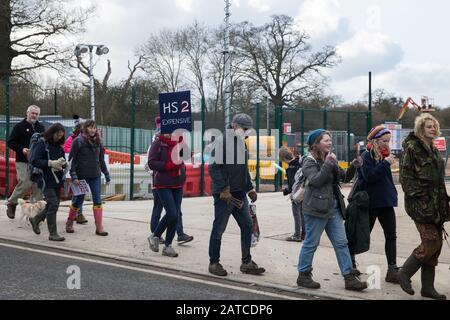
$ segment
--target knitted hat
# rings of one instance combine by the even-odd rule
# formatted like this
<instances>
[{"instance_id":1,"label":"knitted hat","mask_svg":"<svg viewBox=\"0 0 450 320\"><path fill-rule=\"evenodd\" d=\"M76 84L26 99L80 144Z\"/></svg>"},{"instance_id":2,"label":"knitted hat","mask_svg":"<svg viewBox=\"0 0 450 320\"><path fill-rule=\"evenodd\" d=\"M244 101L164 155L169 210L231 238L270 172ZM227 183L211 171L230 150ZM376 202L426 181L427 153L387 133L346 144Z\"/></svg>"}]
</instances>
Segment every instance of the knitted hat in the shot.
<instances>
[{"instance_id":1,"label":"knitted hat","mask_svg":"<svg viewBox=\"0 0 450 320\"><path fill-rule=\"evenodd\" d=\"M248 115L244 113L240 113L235 115L232 120L232 123L234 123L238 125L244 129L249 129L253 127L253 122L252 118Z\"/></svg>"},{"instance_id":2,"label":"knitted hat","mask_svg":"<svg viewBox=\"0 0 450 320\"><path fill-rule=\"evenodd\" d=\"M74 122L74 126L78 126L76 125L81 124L86 121L86 120L80 117L78 116L80 115L73 115Z\"/></svg>"},{"instance_id":3,"label":"knitted hat","mask_svg":"<svg viewBox=\"0 0 450 320\"><path fill-rule=\"evenodd\" d=\"M311 132L310 133L307 140L307 144L310 146L314 144L319 136L327 130L324 129L317 129Z\"/></svg>"},{"instance_id":4,"label":"knitted hat","mask_svg":"<svg viewBox=\"0 0 450 320\"><path fill-rule=\"evenodd\" d=\"M380 125L371 129L367 137L368 142L369 141L377 139L387 134L391 134L391 132L387 129L386 129L384 125Z\"/></svg>"}]
</instances>

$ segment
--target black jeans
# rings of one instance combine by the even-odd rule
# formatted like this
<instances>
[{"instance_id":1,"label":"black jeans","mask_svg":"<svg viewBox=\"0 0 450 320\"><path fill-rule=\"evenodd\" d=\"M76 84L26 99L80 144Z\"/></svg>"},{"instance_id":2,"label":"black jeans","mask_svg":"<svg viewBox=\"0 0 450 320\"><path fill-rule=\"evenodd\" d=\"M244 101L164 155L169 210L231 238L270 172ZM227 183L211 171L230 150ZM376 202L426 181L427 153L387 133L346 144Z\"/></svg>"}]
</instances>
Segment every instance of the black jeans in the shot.
<instances>
[{"instance_id":1,"label":"black jeans","mask_svg":"<svg viewBox=\"0 0 450 320\"><path fill-rule=\"evenodd\" d=\"M369 210L369 214L370 232L373 229L376 219L379 221L384 233L385 239L385 252L388 264L389 265L396 265L396 256L397 252L396 241L396 221L395 212L393 207L386 207L384 208L377 208Z\"/></svg>"},{"instance_id":2,"label":"black jeans","mask_svg":"<svg viewBox=\"0 0 450 320\"><path fill-rule=\"evenodd\" d=\"M393 207L385 207L383 208L375 208L369 210L369 220L370 232L372 232L374 226L377 219L379 221L384 233L385 241L385 252L387 260L388 265L396 265L396 257L397 253L396 240L396 221L395 212ZM349 248L350 250L353 265L355 268L355 257L352 252L352 248Z\"/></svg>"},{"instance_id":3,"label":"black jeans","mask_svg":"<svg viewBox=\"0 0 450 320\"><path fill-rule=\"evenodd\" d=\"M43 212L47 216L52 215L56 215L57 212L59 208L60 200L60 190L61 188L57 187L59 188L45 188L43 193L44 193L45 200L47 203Z\"/></svg>"}]
</instances>

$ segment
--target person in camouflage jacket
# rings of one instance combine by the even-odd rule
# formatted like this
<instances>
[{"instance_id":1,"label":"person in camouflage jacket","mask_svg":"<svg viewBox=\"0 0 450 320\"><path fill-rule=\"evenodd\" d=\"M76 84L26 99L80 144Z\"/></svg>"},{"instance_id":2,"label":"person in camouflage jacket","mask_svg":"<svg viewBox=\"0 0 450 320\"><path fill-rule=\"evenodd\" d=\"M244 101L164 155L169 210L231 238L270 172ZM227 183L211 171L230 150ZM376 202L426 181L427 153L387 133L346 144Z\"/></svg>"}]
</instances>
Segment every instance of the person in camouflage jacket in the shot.
<instances>
[{"instance_id":1,"label":"person in camouflage jacket","mask_svg":"<svg viewBox=\"0 0 450 320\"><path fill-rule=\"evenodd\" d=\"M433 143L434 139L440 135L440 129L438 121L431 114L422 114L416 118L414 132L410 133L403 143L403 154L400 164L400 180L405 196L405 208L407 213L415 223L421 238L421 243L413 252L407 260L399 273L399 279L402 289L409 294L414 295L410 278L421 268L422 296L445 301L445 295L438 294L434 287L435 270L443 243L444 223L450 219L449 208L449 198L447 194L444 180L445 170L443 160Z\"/></svg>"}]
</instances>

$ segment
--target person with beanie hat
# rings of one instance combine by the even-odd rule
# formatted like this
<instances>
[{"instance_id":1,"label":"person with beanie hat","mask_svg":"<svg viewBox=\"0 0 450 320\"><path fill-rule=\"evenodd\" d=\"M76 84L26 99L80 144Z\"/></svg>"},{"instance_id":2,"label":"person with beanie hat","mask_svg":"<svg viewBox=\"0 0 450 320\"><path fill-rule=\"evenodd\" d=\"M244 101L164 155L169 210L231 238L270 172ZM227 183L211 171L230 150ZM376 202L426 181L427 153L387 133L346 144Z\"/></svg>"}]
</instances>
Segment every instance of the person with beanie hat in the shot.
<instances>
[{"instance_id":1,"label":"person with beanie hat","mask_svg":"<svg viewBox=\"0 0 450 320\"><path fill-rule=\"evenodd\" d=\"M249 210L249 203L247 197L254 203L257 199L257 194L253 186L249 172L248 165L248 151L245 144L245 131L253 127L253 120L249 115L241 113L236 115L232 118L231 125L231 130L226 133L225 137L219 137L215 142L216 146L216 150L223 147L223 151L220 157L217 152L213 163L209 165L209 173L212 179L213 185L214 211L214 219L209 242L209 262L208 271L213 274L219 276L227 276L227 271L220 263L220 253L222 241L222 236L225 230L231 214L237 222L240 229L241 239L241 262L240 271L243 273L257 275L264 273L265 269L257 265L252 259L251 251L252 235L252 220ZM234 157L230 159L226 155L228 149L233 148L233 153Z\"/></svg>"},{"instance_id":2,"label":"person with beanie hat","mask_svg":"<svg viewBox=\"0 0 450 320\"><path fill-rule=\"evenodd\" d=\"M340 181L348 182L352 179L356 171L356 167L360 167L362 163L361 159L356 158L346 172L340 168L336 157L332 152L332 139L330 133L321 128L311 132L308 138L309 154L304 160L302 166L302 171L305 178L305 192L302 204L306 229L305 239L299 255L297 285L303 287L314 289L320 288L320 284L312 279L312 264L315 253L320 242L321 235L325 230L334 248L340 270L345 282L345 290L361 291L367 288L367 283L360 281L354 273L343 221L343 217L346 208L340 188Z\"/></svg>"},{"instance_id":3,"label":"person with beanie hat","mask_svg":"<svg viewBox=\"0 0 450 320\"><path fill-rule=\"evenodd\" d=\"M387 260L388 269L385 277L385 282L398 283L397 277L399 269L396 263L397 248L396 243L396 220L394 208L398 203L398 195L393 180L391 168L395 161L391 154L389 145L391 138L391 132L382 125L380 125L371 129L367 137L368 142L367 148L362 154L363 163L362 167L358 169L358 177L355 188L354 193L361 191L366 191L369 197L369 227L371 232L377 219L379 222L384 232L385 242L385 253ZM356 270L356 263L353 252L353 248L350 246L353 266Z\"/></svg>"}]
</instances>

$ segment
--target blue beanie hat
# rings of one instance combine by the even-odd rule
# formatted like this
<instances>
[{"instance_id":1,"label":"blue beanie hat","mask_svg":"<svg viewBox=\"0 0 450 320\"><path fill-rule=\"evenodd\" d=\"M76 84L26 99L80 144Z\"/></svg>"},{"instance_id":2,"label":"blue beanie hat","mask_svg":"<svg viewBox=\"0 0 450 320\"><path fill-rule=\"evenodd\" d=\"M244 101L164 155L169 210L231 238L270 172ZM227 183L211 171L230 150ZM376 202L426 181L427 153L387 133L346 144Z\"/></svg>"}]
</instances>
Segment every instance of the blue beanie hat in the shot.
<instances>
[{"instance_id":1,"label":"blue beanie hat","mask_svg":"<svg viewBox=\"0 0 450 320\"><path fill-rule=\"evenodd\" d=\"M311 132L310 133L307 140L307 144L310 145L310 146L314 144L314 143L317 139L322 133L326 132L326 130L324 129L317 129Z\"/></svg>"}]
</instances>

